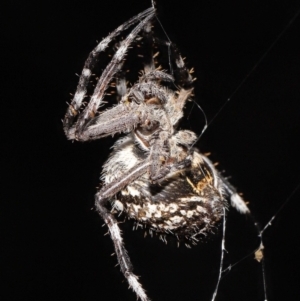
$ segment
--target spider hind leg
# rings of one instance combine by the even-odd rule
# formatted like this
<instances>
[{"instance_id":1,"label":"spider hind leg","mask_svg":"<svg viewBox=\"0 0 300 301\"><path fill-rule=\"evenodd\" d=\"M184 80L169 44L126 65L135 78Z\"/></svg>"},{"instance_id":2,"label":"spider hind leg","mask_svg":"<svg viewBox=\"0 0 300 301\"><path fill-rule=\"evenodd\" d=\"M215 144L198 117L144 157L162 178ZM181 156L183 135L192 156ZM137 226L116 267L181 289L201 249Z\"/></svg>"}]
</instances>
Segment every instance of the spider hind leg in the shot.
<instances>
[{"instance_id":1,"label":"spider hind leg","mask_svg":"<svg viewBox=\"0 0 300 301\"><path fill-rule=\"evenodd\" d=\"M105 222L108 227L111 238L114 244L114 247L121 270L129 285L133 290L141 301L151 301L147 296L145 291L140 283L139 284L138 278L133 272L132 264L126 250L124 246L123 239L121 233L118 223L113 214L109 212L105 205L107 201L106 199L102 199L99 194L95 195L96 200L95 204L97 211L102 218Z\"/></svg>"}]
</instances>

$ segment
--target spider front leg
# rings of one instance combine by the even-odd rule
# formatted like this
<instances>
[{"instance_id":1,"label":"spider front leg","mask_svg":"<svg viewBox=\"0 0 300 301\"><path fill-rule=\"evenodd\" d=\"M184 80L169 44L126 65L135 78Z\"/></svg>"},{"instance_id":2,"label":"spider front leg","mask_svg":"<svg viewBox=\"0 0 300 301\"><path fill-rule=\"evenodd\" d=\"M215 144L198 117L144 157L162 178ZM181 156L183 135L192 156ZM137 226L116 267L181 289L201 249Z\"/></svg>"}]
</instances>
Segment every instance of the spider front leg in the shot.
<instances>
[{"instance_id":1,"label":"spider front leg","mask_svg":"<svg viewBox=\"0 0 300 301\"><path fill-rule=\"evenodd\" d=\"M182 147L178 147L180 142L187 150L196 139L196 135L192 132L188 131L180 131L174 134L174 125L176 125L183 115L182 111L185 104L192 92L192 89L188 90L181 89L178 93L178 96L170 95L168 101L164 106L164 109L154 113L156 120L159 120L159 128L150 141L150 157L151 165L149 168L149 177L154 182L159 182L161 181L170 174L177 172L188 167L190 163L189 154Z\"/></svg>"},{"instance_id":2,"label":"spider front leg","mask_svg":"<svg viewBox=\"0 0 300 301\"><path fill-rule=\"evenodd\" d=\"M133 268L131 262L124 245L119 226L117 221L111 212L105 207L110 197L111 197L121 190L127 185L145 173L146 173L149 165L149 161L147 160L142 162L135 167L131 169L122 176L122 178L117 179L105 186L96 194L95 199L95 206L98 212L105 222L109 229L112 241L113 241L116 255L122 272L124 276L127 280L130 286L135 292L138 297L143 301L148 301L150 300L147 296L141 284L139 283L138 278L133 272Z\"/></svg>"},{"instance_id":3,"label":"spider front leg","mask_svg":"<svg viewBox=\"0 0 300 301\"><path fill-rule=\"evenodd\" d=\"M168 139L168 133L165 131L161 131L154 140L150 152L150 161L151 163L149 167L148 174L149 172L149 177L152 183L158 183L163 181L167 177L181 170L183 170L189 167L191 163L189 156L179 161L178 160L177 156L172 156L171 153L170 148L175 147L170 145L171 139Z\"/></svg>"},{"instance_id":4,"label":"spider front leg","mask_svg":"<svg viewBox=\"0 0 300 301\"><path fill-rule=\"evenodd\" d=\"M143 123L147 117L147 113L143 111L141 107L134 103L125 104L122 103L104 112L98 116L85 123L84 126L80 128L80 133L75 133L75 137L77 140L84 141L93 140L123 132L129 132L136 126Z\"/></svg>"},{"instance_id":5,"label":"spider front leg","mask_svg":"<svg viewBox=\"0 0 300 301\"><path fill-rule=\"evenodd\" d=\"M87 124L94 119L98 109L103 102L105 92L113 77L121 68L124 58L129 47L140 31L154 16L155 12L155 8L150 8L126 22L100 43L90 54L86 62L73 100L68 109L64 119L64 130L66 135L69 139L86 140L84 133ZM94 65L96 56L107 47L108 43L116 36L125 29L138 21L141 21L121 43L121 45L101 75L91 98L85 109L80 113L79 113L83 100L86 95L86 90L91 74L92 76L91 68Z\"/></svg>"},{"instance_id":6,"label":"spider front leg","mask_svg":"<svg viewBox=\"0 0 300 301\"><path fill-rule=\"evenodd\" d=\"M105 50L111 41L115 38L122 32L127 29L134 24L148 16L154 13L153 7L148 9L130 19L126 22L121 25L100 42L92 51L89 55L84 65L79 81L76 92L72 101L67 111L64 122L64 129L67 134L75 122L75 118L78 114L80 108L81 108L84 97L85 98L89 82L92 75L92 71L96 63L99 54Z\"/></svg>"}]
</instances>

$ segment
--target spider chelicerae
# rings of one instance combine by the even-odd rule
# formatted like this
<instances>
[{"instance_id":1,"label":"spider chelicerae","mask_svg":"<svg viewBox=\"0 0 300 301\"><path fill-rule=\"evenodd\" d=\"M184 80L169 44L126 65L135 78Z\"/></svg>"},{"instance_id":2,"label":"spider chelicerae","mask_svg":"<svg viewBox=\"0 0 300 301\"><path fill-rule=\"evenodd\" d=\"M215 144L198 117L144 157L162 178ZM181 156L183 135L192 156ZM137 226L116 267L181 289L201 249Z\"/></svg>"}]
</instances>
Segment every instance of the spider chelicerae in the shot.
<instances>
[{"instance_id":1,"label":"spider chelicerae","mask_svg":"<svg viewBox=\"0 0 300 301\"><path fill-rule=\"evenodd\" d=\"M95 196L95 208L108 226L121 270L131 287L142 301L149 300L133 269L124 245L118 223L114 213L123 212L130 218L147 227L149 231L159 233L164 240L165 235L174 235L188 245L194 244L214 228L224 215L227 204L226 198L230 199L232 206L242 213L249 213L248 208L236 191L220 174L209 159L193 147L197 139L196 134L188 130L177 130L178 124L183 115L183 110L193 91L193 78L175 45L158 38L152 31L152 25L155 14L155 8L151 7L121 25L99 43L89 55L85 63L74 98L69 106L64 119L64 131L69 140L87 141L121 133L127 134L116 142L110 157L104 165L102 177L103 183L102 187ZM85 99L89 85L99 54L106 49L114 49L109 44L124 32L129 31L132 26L133 30L119 42L117 49L99 78L92 95L86 103ZM136 83L127 88L124 69L124 62L131 47L135 48L141 45L144 47L143 68ZM154 47L166 46L169 50L170 65L174 65L169 72L161 68L155 60ZM107 90L112 84L118 94L118 103L101 111L100 108L106 104Z\"/></svg>"}]
</instances>

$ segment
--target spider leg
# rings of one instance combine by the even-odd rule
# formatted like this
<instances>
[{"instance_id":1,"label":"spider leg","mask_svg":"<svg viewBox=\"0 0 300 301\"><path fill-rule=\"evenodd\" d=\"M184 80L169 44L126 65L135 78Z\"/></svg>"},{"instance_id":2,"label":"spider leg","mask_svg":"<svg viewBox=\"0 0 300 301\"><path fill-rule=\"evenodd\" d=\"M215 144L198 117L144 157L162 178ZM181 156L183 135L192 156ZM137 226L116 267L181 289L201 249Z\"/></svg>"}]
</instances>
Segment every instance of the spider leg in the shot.
<instances>
[{"instance_id":1,"label":"spider leg","mask_svg":"<svg viewBox=\"0 0 300 301\"><path fill-rule=\"evenodd\" d=\"M163 71L161 71L157 69L155 69L145 74L140 78L140 82L145 82L151 80L153 81L156 80L164 81L169 82L173 82L174 80L173 76Z\"/></svg>"},{"instance_id":2,"label":"spider leg","mask_svg":"<svg viewBox=\"0 0 300 301\"><path fill-rule=\"evenodd\" d=\"M76 127L76 131L79 131L83 128L86 121L91 119L94 115L101 103L104 95L104 93L114 74L119 70L128 48L138 33L143 27L155 14L155 9L152 7L132 18L120 26L101 42L90 54L84 66L75 95L66 113L64 121L64 130L69 139L74 139L69 135L75 131L71 128ZM91 68L94 66L98 54L104 50L111 41L123 31L140 20L140 22L131 32L121 44L120 48L118 49L113 58L102 74L99 80L93 95L88 105L80 115L75 126L74 126L75 118L78 114L83 100L86 95L86 89L92 74Z\"/></svg>"},{"instance_id":3,"label":"spider leg","mask_svg":"<svg viewBox=\"0 0 300 301\"><path fill-rule=\"evenodd\" d=\"M175 79L177 83L178 81L179 86L187 90L193 89L193 79L191 75L191 73L187 68L181 55L179 50L176 45L173 42L169 41L165 41L155 37L154 39L155 43L165 46L167 46L169 50L169 56L170 56L174 57L176 66L175 73ZM170 71L173 76L173 71L171 59L169 57Z\"/></svg>"},{"instance_id":4,"label":"spider leg","mask_svg":"<svg viewBox=\"0 0 300 301\"><path fill-rule=\"evenodd\" d=\"M174 174L179 172L184 171L191 166L191 160L190 156L179 162L172 164L165 165L159 169L157 173L153 176L151 178L152 182L155 183L159 183L168 178Z\"/></svg>"},{"instance_id":5,"label":"spider leg","mask_svg":"<svg viewBox=\"0 0 300 301\"><path fill-rule=\"evenodd\" d=\"M174 80L173 76L163 71L161 71L155 67L155 63L154 59L156 55L153 54L153 47L156 40L157 42L157 38L154 38L152 28L152 24L153 23L149 22L145 25L143 32L144 49L146 50L143 56L144 60L144 75L140 78L140 82L143 82L151 80L153 80L174 81ZM159 43L162 44L167 45L164 41Z\"/></svg>"},{"instance_id":6,"label":"spider leg","mask_svg":"<svg viewBox=\"0 0 300 301\"><path fill-rule=\"evenodd\" d=\"M144 56L144 70L145 74L146 74L154 70L155 70L155 66L153 56L153 41L152 28L152 24L153 23L149 22L145 25L143 32L144 47L147 51Z\"/></svg>"},{"instance_id":7,"label":"spider leg","mask_svg":"<svg viewBox=\"0 0 300 301\"><path fill-rule=\"evenodd\" d=\"M182 171L190 167L191 163L191 156L186 154L184 158L180 160L178 158L180 154L173 154L169 152L172 147L166 148L165 144L169 144L173 142L172 139L167 139L165 136L169 134L165 131L161 131L159 134L159 139L154 139L154 144L151 148L149 158L151 163L149 166L149 172L148 170L150 180L154 183L158 183L171 176L175 173ZM162 158L166 159L166 163L162 164ZM169 155L175 155L173 157Z\"/></svg>"},{"instance_id":8,"label":"spider leg","mask_svg":"<svg viewBox=\"0 0 300 301\"><path fill-rule=\"evenodd\" d=\"M96 86L93 94L87 106L81 114L78 119L76 126L76 130L80 136L80 132L83 128L87 121L89 121L94 115L101 104L106 90L108 85L115 74L119 71L128 48L135 38L139 32L145 25L154 15L154 10L151 11L153 12L149 15L136 26L121 44L119 48L114 55L112 59L105 69L102 73L100 78Z\"/></svg>"},{"instance_id":9,"label":"spider leg","mask_svg":"<svg viewBox=\"0 0 300 301\"><path fill-rule=\"evenodd\" d=\"M105 206L107 203L109 198L113 196L127 185L146 172L149 164L148 160L142 162L135 167L130 170L119 179L116 180L105 186L96 194L95 199L95 206L98 212L105 222L109 229L112 241L113 241L116 255L122 272L124 276L127 280L130 286L134 291L138 297L143 301L148 301L150 300L147 296L141 284L139 283L138 278L133 272L133 267L127 252L125 248L118 223L114 216L109 211Z\"/></svg>"},{"instance_id":10,"label":"spider leg","mask_svg":"<svg viewBox=\"0 0 300 301\"><path fill-rule=\"evenodd\" d=\"M223 177L219 175L219 176L222 181L223 186L227 194L229 195L232 207L233 207L240 213L245 214L249 214L250 212L249 208L248 207L245 202L237 192L237 190Z\"/></svg>"},{"instance_id":11,"label":"spider leg","mask_svg":"<svg viewBox=\"0 0 300 301\"><path fill-rule=\"evenodd\" d=\"M122 175L123 176L119 178L106 185L97 193L98 197L98 200L107 199L111 197L120 191L130 183L132 182L142 175L146 173L150 164L150 160L145 160L135 166Z\"/></svg>"},{"instance_id":12,"label":"spider leg","mask_svg":"<svg viewBox=\"0 0 300 301\"><path fill-rule=\"evenodd\" d=\"M130 259L124 246L123 240L121 234L121 232L116 219L105 207L106 199L101 199L97 193L96 198L96 207L98 212L105 222L109 229L110 235L112 240L114 244L115 251L121 268L121 270L128 282L130 287L133 289L137 296L139 298L143 301L148 301L150 300L147 296L141 284L139 283L138 278L132 271L132 265Z\"/></svg>"},{"instance_id":13,"label":"spider leg","mask_svg":"<svg viewBox=\"0 0 300 301\"><path fill-rule=\"evenodd\" d=\"M126 82L125 73L121 70L116 78L116 88L118 96L118 101L121 101L126 94L127 90Z\"/></svg>"},{"instance_id":14,"label":"spider leg","mask_svg":"<svg viewBox=\"0 0 300 301\"><path fill-rule=\"evenodd\" d=\"M185 89L191 89L193 86L193 79L190 72L187 68L182 58L178 48L177 48L175 44L171 43L171 48L175 58L175 61L177 69L175 70L177 74L177 81L179 82L179 86Z\"/></svg>"},{"instance_id":15,"label":"spider leg","mask_svg":"<svg viewBox=\"0 0 300 301\"><path fill-rule=\"evenodd\" d=\"M74 120L82 104L83 99L85 98L89 81L92 74L92 69L96 62L98 55L106 49L109 43L121 33L135 23L139 21L149 15L153 13L153 8L149 8L125 22L116 29L100 42L92 51L89 55L84 65L79 81L76 92L67 112L65 117L64 124L64 129L67 134L69 129L73 126Z\"/></svg>"},{"instance_id":16,"label":"spider leg","mask_svg":"<svg viewBox=\"0 0 300 301\"><path fill-rule=\"evenodd\" d=\"M158 133L157 137L154 138L150 149L150 153L149 157L151 162L151 164L149 167L149 176L151 180L155 179L160 178L160 172L162 169L164 165L163 166L163 161L167 161L167 160L169 156L169 148L168 141L169 131L163 131L163 130Z\"/></svg>"},{"instance_id":17,"label":"spider leg","mask_svg":"<svg viewBox=\"0 0 300 301\"><path fill-rule=\"evenodd\" d=\"M158 167L156 171L154 167L154 169L150 175L151 180L156 183L160 183L165 179L177 173L185 170L191 166L192 155L188 155L184 149L188 149L190 145L194 142L197 137L193 132L186 130L181 130L174 135L168 141L170 145L170 158L174 158L170 160L171 161L163 165ZM156 153L161 154L160 151L156 151ZM159 160L159 155L155 160ZM183 148L177 146L179 145L183 146ZM150 168L153 168L152 164ZM175 157L175 162L173 161Z\"/></svg>"},{"instance_id":18,"label":"spider leg","mask_svg":"<svg viewBox=\"0 0 300 301\"><path fill-rule=\"evenodd\" d=\"M147 112L143 112L142 110L144 106L139 107L136 103L132 102L127 105L122 103L109 109L98 116L93 118L85 124L80 133L76 133L76 129L72 128L69 130L68 139L75 139L80 141L84 141L93 140L123 132L127 132L132 130L134 128L139 124L143 123L147 117Z\"/></svg>"},{"instance_id":19,"label":"spider leg","mask_svg":"<svg viewBox=\"0 0 300 301\"><path fill-rule=\"evenodd\" d=\"M226 193L230 198L231 204L239 213L246 214L250 213L250 211L244 200L242 199L235 188L221 175L217 171L214 167L212 163L204 156L202 156L203 159L207 164L210 168L214 175L214 179L216 179L221 182L222 186Z\"/></svg>"}]
</instances>

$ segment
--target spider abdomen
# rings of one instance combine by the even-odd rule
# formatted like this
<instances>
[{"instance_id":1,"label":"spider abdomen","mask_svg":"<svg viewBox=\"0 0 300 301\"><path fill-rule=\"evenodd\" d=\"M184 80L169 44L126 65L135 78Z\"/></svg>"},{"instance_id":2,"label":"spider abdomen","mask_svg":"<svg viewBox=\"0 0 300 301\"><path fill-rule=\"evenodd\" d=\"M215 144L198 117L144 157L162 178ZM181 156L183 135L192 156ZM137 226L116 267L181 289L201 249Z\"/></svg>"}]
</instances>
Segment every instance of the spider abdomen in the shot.
<instances>
[{"instance_id":1,"label":"spider abdomen","mask_svg":"<svg viewBox=\"0 0 300 301\"><path fill-rule=\"evenodd\" d=\"M159 185L149 184L149 180L146 175L135 181L119 192L114 203L114 208L125 212L129 218L134 219L138 222L145 225L155 232L175 234L179 239L182 237L190 239L202 234L205 235L210 231L223 216L223 209L226 202L222 193L222 189L216 184L217 180L210 168L202 159L200 153L194 153L191 168L188 169L169 178Z\"/></svg>"}]
</instances>

